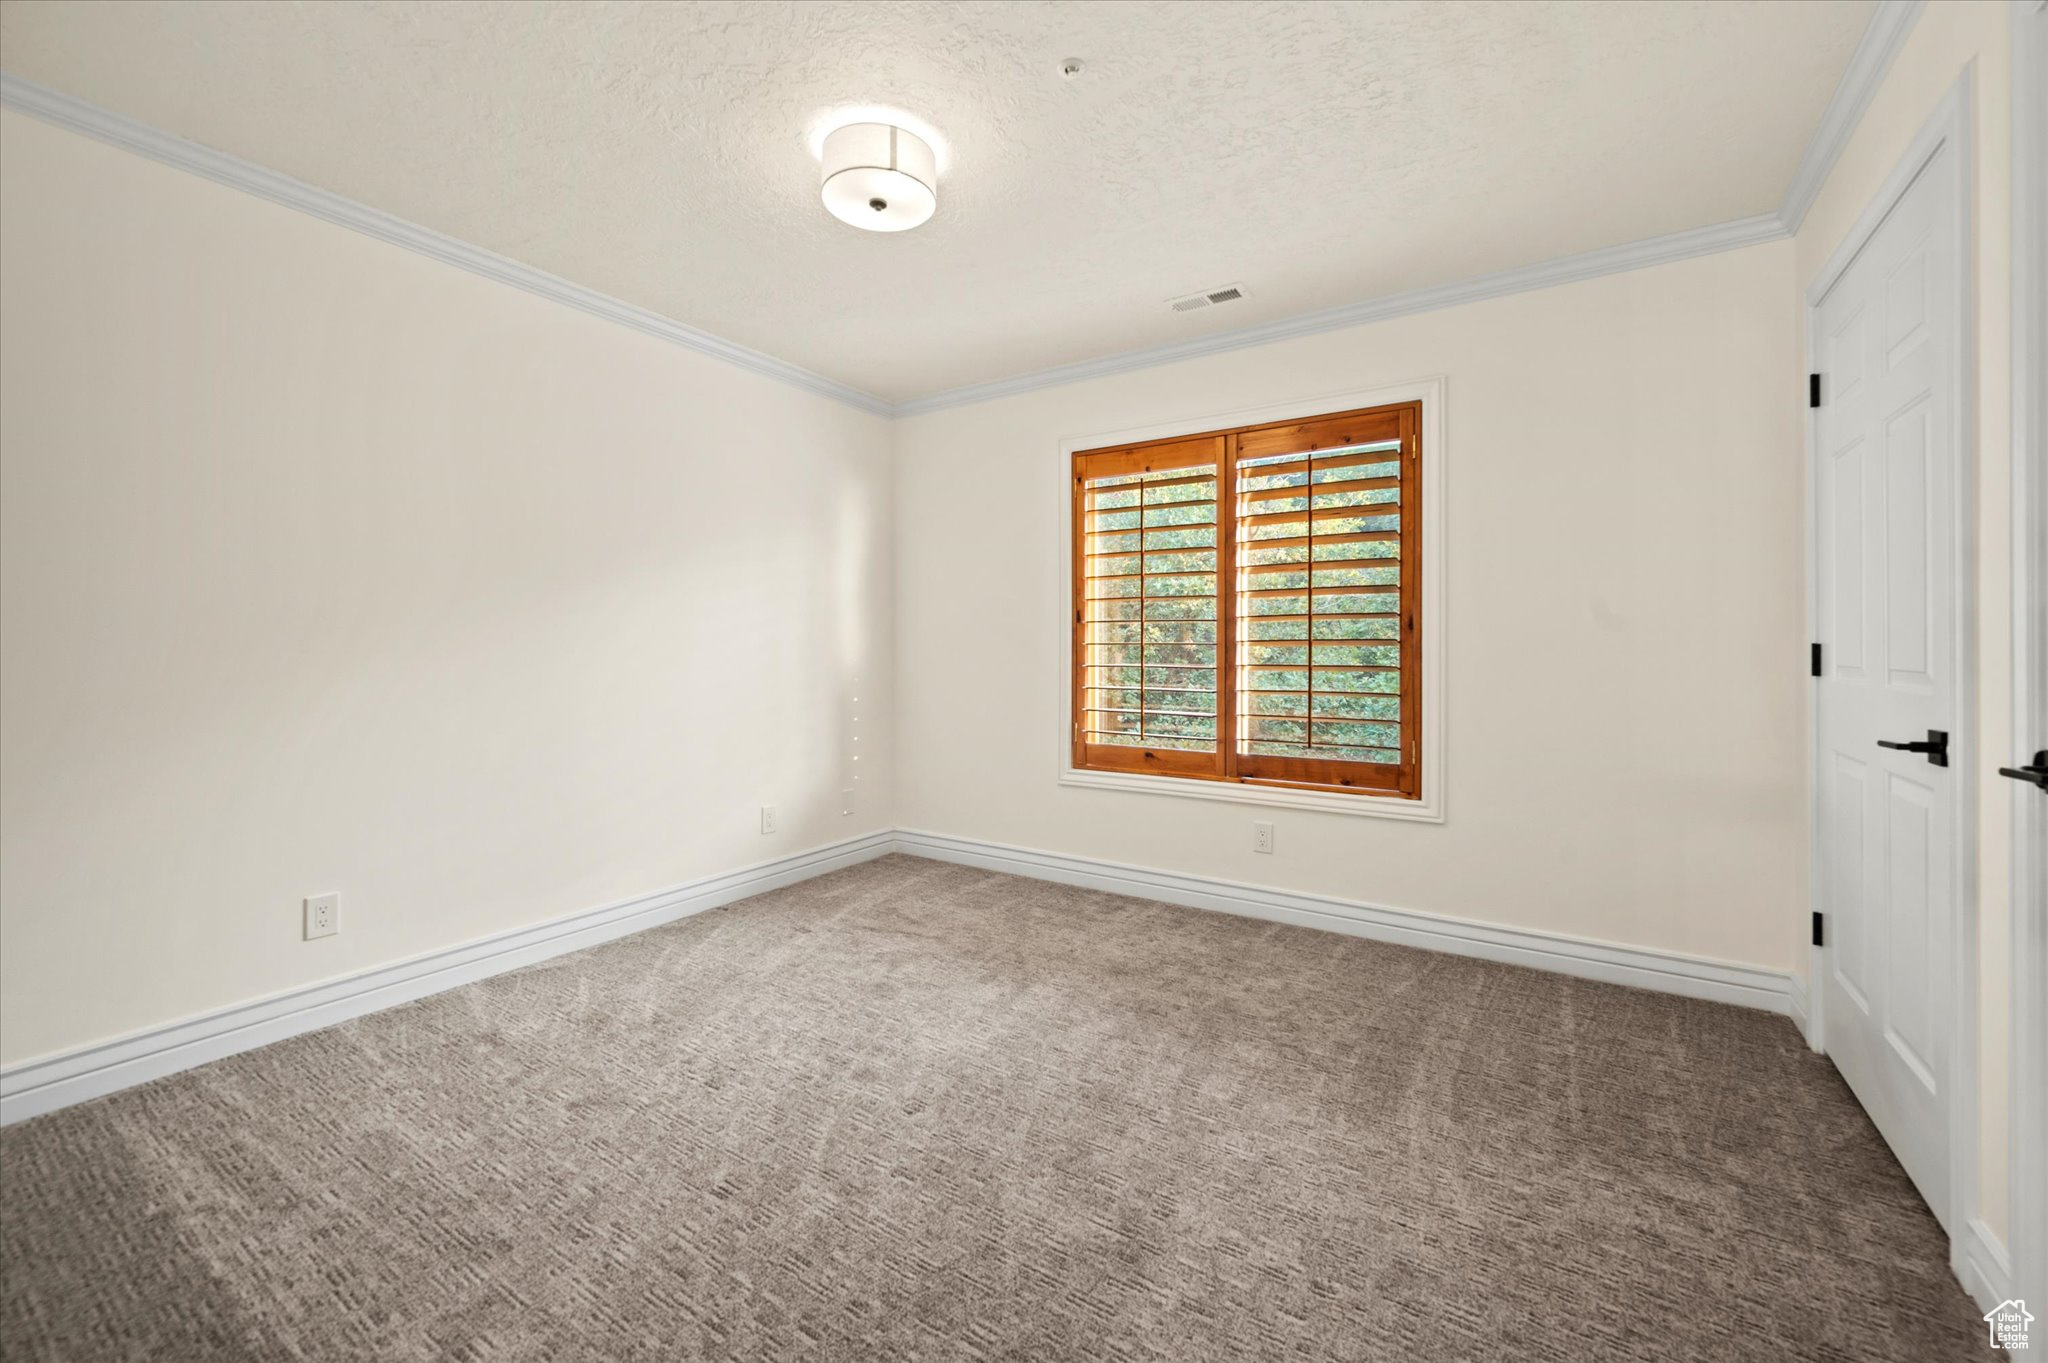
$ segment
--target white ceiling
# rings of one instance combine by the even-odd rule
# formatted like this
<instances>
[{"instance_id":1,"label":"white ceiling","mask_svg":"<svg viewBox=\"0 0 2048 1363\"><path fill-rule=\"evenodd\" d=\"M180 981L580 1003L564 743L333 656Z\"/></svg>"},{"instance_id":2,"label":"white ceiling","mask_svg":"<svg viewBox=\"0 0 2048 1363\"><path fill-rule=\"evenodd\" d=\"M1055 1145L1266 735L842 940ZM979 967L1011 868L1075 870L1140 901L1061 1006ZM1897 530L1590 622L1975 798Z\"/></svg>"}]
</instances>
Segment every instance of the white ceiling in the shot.
<instances>
[{"instance_id":1,"label":"white ceiling","mask_svg":"<svg viewBox=\"0 0 2048 1363\"><path fill-rule=\"evenodd\" d=\"M1776 209L1873 7L1873 0L1780 2L1303 4L579 3L179 3L11 0L0 6L0 66L22 76L896 401L1115 352L1144 348ZM849 230L821 208L810 137L839 110L896 105L943 144L939 212L925 228L893 236ZM1238 281L1252 300L1177 316L1165 298ZM1069 55L1087 63L1077 80L1057 73Z\"/></svg>"}]
</instances>

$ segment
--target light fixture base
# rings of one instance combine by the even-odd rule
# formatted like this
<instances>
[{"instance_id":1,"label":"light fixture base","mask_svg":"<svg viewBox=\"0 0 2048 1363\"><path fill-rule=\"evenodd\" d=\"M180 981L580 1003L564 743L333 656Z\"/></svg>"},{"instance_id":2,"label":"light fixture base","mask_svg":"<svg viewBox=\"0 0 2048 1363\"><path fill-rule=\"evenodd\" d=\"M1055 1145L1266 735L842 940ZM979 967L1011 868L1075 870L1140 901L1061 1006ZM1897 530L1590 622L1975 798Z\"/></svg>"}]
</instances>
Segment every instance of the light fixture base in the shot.
<instances>
[{"instance_id":1,"label":"light fixture base","mask_svg":"<svg viewBox=\"0 0 2048 1363\"><path fill-rule=\"evenodd\" d=\"M821 195L824 205L837 219L865 230L891 232L910 230L929 220L936 210L936 168L932 148L923 139L899 127L880 123L858 123L839 128L825 138L822 157L823 181Z\"/></svg>"}]
</instances>

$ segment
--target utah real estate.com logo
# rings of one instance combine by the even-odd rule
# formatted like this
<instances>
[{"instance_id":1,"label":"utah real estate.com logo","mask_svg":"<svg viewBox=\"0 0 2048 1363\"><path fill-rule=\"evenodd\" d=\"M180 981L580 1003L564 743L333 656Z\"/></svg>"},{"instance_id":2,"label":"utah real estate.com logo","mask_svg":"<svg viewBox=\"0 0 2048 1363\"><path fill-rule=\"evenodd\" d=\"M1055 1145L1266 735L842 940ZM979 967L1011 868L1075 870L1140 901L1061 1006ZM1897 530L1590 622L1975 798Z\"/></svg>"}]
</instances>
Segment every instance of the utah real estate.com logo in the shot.
<instances>
[{"instance_id":1,"label":"utah real estate.com logo","mask_svg":"<svg viewBox=\"0 0 2048 1363\"><path fill-rule=\"evenodd\" d=\"M2025 1350L2028 1346L2028 1327L2035 1317L2027 1311L2024 1299L2012 1299L2003 1302L1982 1317L1988 1325L1990 1347L2014 1351Z\"/></svg>"}]
</instances>

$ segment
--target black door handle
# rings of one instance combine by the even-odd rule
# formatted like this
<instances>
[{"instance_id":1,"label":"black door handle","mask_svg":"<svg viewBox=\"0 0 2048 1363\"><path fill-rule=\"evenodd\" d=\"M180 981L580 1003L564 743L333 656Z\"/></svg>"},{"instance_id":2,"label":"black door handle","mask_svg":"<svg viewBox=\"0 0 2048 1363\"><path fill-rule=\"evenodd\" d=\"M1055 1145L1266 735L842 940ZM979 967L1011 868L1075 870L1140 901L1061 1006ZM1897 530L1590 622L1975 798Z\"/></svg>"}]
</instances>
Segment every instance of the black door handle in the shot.
<instances>
[{"instance_id":1,"label":"black door handle","mask_svg":"<svg viewBox=\"0 0 2048 1363\"><path fill-rule=\"evenodd\" d=\"M1889 749L1926 754L1930 765L1948 767L1948 734L1944 731L1929 729L1926 741L1899 742L1878 740L1877 745Z\"/></svg>"},{"instance_id":2,"label":"black door handle","mask_svg":"<svg viewBox=\"0 0 2048 1363\"><path fill-rule=\"evenodd\" d=\"M2044 790L2048 790L2048 750L2035 752L2033 762L2020 767L2002 767L1998 769L2000 775L2014 779L2033 783Z\"/></svg>"}]
</instances>

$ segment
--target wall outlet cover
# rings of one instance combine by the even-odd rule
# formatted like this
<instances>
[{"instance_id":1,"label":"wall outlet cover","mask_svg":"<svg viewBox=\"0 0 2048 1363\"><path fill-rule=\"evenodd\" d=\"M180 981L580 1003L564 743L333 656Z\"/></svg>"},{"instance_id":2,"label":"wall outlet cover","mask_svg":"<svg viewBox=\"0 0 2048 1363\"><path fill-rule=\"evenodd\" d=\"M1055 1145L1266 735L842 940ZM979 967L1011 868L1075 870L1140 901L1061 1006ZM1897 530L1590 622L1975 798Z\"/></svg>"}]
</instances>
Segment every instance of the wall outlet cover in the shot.
<instances>
[{"instance_id":1,"label":"wall outlet cover","mask_svg":"<svg viewBox=\"0 0 2048 1363\"><path fill-rule=\"evenodd\" d=\"M307 898L303 902L303 939L310 940L336 935L339 930L339 895L333 893Z\"/></svg>"}]
</instances>

